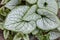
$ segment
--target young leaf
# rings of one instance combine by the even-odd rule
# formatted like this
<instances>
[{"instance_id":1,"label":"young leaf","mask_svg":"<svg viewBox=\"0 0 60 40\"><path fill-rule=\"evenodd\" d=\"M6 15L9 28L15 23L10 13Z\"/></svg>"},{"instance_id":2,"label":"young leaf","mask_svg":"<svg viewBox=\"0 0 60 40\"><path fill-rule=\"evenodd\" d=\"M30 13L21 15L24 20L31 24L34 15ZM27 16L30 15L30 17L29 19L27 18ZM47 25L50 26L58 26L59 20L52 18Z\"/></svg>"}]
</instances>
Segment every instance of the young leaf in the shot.
<instances>
[{"instance_id":1,"label":"young leaf","mask_svg":"<svg viewBox=\"0 0 60 40\"><path fill-rule=\"evenodd\" d=\"M19 33L18 33L14 36L13 40L21 40L22 39L22 35Z\"/></svg>"},{"instance_id":2,"label":"young leaf","mask_svg":"<svg viewBox=\"0 0 60 40\"><path fill-rule=\"evenodd\" d=\"M6 3L5 7L9 8L7 9L12 9L16 7L16 4L17 6L20 2L20 0L11 0L7 3Z\"/></svg>"},{"instance_id":3,"label":"young leaf","mask_svg":"<svg viewBox=\"0 0 60 40\"><path fill-rule=\"evenodd\" d=\"M29 35L27 34L26 33L23 37L24 40L29 40Z\"/></svg>"},{"instance_id":4,"label":"young leaf","mask_svg":"<svg viewBox=\"0 0 60 40\"><path fill-rule=\"evenodd\" d=\"M50 11L54 13L55 14L57 14L58 10L58 6L55 0L41 0L43 1L39 0L38 1L38 3L37 4L39 8L42 8Z\"/></svg>"},{"instance_id":5,"label":"young leaf","mask_svg":"<svg viewBox=\"0 0 60 40\"><path fill-rule=\"evenodd\" d=\"M33 31L36 27L35 21L31 21L23 20L23 18L26 14L27 10L28 12L29 7L27 6L20 6L16 8L11 11L7 17L7 18L5 22L5 27L3 28L10 30L20 32L24 32L22 33L27 34ZM14 16L13 17L13 15L14 15Z\"/></svg>"},{"instance_id":6,"label":"young leaf","mask_svg":"<svg viewBox=\"0 0 60 40\"><path fill-rule=\"evenodd\" d=\"M7 3L7 2L11 0L2 0L1 3L2 5Z\"/></svg>"},{"instance_id":7,"label":"young leaf","mask_svg":"<svg viewBox=\"0 0 60 40\"><path fill-rule=\"evenodd\" d=\"M5 30L4 29L3 36L4 34L4 39L6 40L7 39L9 35L9 31Z\"/></svg>"},{"instance_id":8,"label":"young leaf","mask_svg":"<svg viewBox=\"0 0 60 40\"><path fill-rule=\"evenodd\" d=\"M41 18L39 19L38 19L36 23L37 23L37 27L44 30L49 30L57 28L59 25L59 20L56 15L55 15L51 12L47 10L43 9L38 9L38 11L37 11L40 16L41 14Z\"/></svg>"},{"instance_id":9,"label":"young leaf","mask_svg":"<svg viewBox=\"0 0 60 40\"><path fill-rule=\"evenodd\" d=\"M58 4L59 9L60 7L60 0L56 0Z\"/></svg>"},{"instance_id":10,"label":"young leaf","mask_svg":"<svg viewBox=\"0 0 60 40\"><path fill-rule=\"evenodd\" d=\"M32 31L33 36L34 35L38 33L40 31L38 29L34 29L36 30Z\"/></svg>"}]
</instances>

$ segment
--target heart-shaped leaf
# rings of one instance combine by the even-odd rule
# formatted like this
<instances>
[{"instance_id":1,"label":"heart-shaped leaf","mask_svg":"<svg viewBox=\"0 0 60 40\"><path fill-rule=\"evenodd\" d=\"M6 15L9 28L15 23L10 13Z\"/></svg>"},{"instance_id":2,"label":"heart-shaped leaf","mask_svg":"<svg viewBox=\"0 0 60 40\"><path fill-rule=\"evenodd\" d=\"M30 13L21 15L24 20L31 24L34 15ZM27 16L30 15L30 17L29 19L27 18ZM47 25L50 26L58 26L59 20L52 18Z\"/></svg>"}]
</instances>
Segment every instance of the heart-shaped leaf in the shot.
<instances>
[{"instance_id":1,"label":"heart-shaped leaf","mask_svg":"<svg viewBox=\"0 0 60 40\"><path fill-rule=\"evenodd\" d=\"M38 11L37 11L40 16L41 14L41 19L38 19L37 22L37 26L41 29L45 30L49 30L57 28L59 25L59 20L56 15L55 15L51 12L47 10L43 9L38 9Z\"/></svg>"},{"instance_id":2,"label":"heart-shaped leaf","mask_svg":"<svg viewBox=\"0 0 60 40\"><path fill-rule=\"evenodd\" d=\"M25 16L27 12L30 8L27 6L20 6L16 8L11 11L7 17L7 18L5 22L5 27L3 27L9 30L20 32L23 32L25 34L32 32L36 27L36 25L35 21L31 21L23 20L24 14Z\"/></svg>"},{"instance_id":3,"label":"heart-shaped leaf","mask_svg":"<svg viewBox=\"0 0 60 40\"><path fill-rule=\"evenodd\" d=\"M4 29L3 35L4 33L4 39L6 40L7 39L9 35L9 31L5 30Z\"/></svg>"},{"instance_id":4,"label":"heart-shaped leaf","mask_svg":"<svg viewBox=\"0 0 60 40\"><path fill-rule=\"evenodd\" d=\"M58 6L56 1L54 0L38 0L38 4L37 2L39 8L42 8L50 11L54 13L55 14L57 14L58 10Z\"/></svg>"}]
</instances>

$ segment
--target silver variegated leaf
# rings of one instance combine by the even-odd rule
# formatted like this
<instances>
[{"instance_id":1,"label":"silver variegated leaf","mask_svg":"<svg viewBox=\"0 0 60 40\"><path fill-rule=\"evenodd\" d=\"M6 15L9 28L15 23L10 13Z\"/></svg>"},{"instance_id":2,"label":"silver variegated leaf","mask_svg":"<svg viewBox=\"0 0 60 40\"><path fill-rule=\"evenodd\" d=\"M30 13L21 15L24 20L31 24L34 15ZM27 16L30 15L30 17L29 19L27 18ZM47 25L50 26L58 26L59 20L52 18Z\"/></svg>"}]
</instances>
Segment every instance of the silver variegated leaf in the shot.
<instances>
[{"instance_id":1,"label":"silver variegated leaf","mask_svg":"<svg viewBox=\"0 0 60 40\"><path fill-rule=\"evenodd\" d=\"M49 30L57 28L59 25L59 20L56 15L55 15L51 12L47 10L43 9L38 9L37 11L40 16L41 14L41 19L38 19L36 23L37 23L38 28L45 30Z\"/></svg>"},{"instance_id":2,"label":"silver variegated leaf","mask_svg":"<svg viewBox=\"0 0 60 40\"><path fill-rule=\"evenodd\" d=\"M50 1L52 0L38 0L38 4L37 2L39 8L42 8L50 11L54 13L55 14L57 14L58 10L58 6L56 1L54 0Z\"/></svg>"},{"instance_id":3,"label":"silver variegated leaf","mask_svg":"<svg viewBox=\"0 0 60 40\"><path fill-rule=\"evenodd\" d=\"M32 21L32 20L35 21L39 18L41 18L41 16L35 13L37 8L37 5L33 5L28 11L26 14L23 18L23 20Z\"/></svg>"},{"instance_id":4,"label":"silver variegated leaf","mask_svg":"<svg viewBox=\"0 0 60 40\"><path fill-rule=\"evenodd\" d=\"M29 35L27 34L26 33L23 37L24 40L29 40Z\"/></svg>"},{"instance_id":5,"label":"silver variegated leaf","mask_svg":"<svg viewBox=\"0 0 60 40\"><path fill-rule=\"evenodd\" d=\"M0 29L3 30L4 30L4 26L3 28L4 22L0 22Z\"/></svg>"},{"instance_id":6,"label":"silver variegated leaf","mask_svg":"<svg viewBox=\"0 0 60 40\"><path fill-rule=\"evenodd\" d=\"M14 31L21 32L25 34L27 34L31 32L36 28L36 24L35 21L31 21L23 20L23 18L26 14L30 8L27 6L20 6L16 8L11 11L7 17L5 23L5 27L3 28Z\"/></svg>"},{"instance_id":7,"label":"silver variegated leaf","mask_svg":"<svg viewBox=\"0 0 60 40\"><path fill-rule=\"evenodd\" d=\"M9 31L5 30L4 29L3 36L4 34L4 39L6 40L7 39L9 35Z\"/></svg>"}]
</instances>

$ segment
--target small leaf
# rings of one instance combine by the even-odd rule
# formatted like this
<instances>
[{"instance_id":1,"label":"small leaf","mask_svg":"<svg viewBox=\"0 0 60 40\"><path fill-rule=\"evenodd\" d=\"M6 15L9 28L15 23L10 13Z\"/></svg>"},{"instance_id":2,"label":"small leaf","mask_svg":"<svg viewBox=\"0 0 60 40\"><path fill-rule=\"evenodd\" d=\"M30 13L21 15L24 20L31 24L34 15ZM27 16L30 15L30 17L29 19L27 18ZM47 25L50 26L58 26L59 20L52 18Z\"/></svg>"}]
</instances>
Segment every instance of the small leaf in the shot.
<instances>
[{"instance_id":1,"label":"small leaf","mask_svg":"<svg viewBox=\"0 0 60 40\"><path fill-rule=\"evenodd\" d=\"M37 22L37 27L44 30L51 30L57 28L59 25L59 20L56 15L55 15L51 12L47 10L43 9L38 9L38 11L37 11L40 16L41 14L41 18L37 20L36 24Z\"/></svg>"},{"instance_id":2,"label":"small leaf","mask_svg":"<svg viewBox=\"0 0 60 40\"><path fill-rule=\"evenodd\" d=\"M29 7L27 6L20 6L16 8L11 11L7 17L6 21L5 22L5 26L4 24L5 27L3 28L10 30L17 32L21 32L25 34L27 34L31 32L36 28L36 24L35 21L31 21L23 20L23 18L26 14L27 10L28 12ZM13 17L13 15L14 15L14 16Z\"/></svg>"},{"instance_id":3,"label":"small leaf","mask_svg":"<svg viewBox=\"0 0 60 40\"><path fill-rule=\"evenodd\" d=\"M52 31L53 32L49 32L50 36L50 38L49 36L50 40L52 40L56 39L60 37L60 32L56 32Z\"/></svg>"},{"instance_id":4,"label":"small leaf","mask_svg":"<svg viewBox=\"0 0 60 40\"><path fill-rule=\"evenodd\" d=\"M40 40L51 40L49 38L49 34L45 34L45 35L39 33L35 36Z\"/></svg>"},{"instance_id":5,"label":"small leaf","mask_svg":"<svg viewBox=\"0 0 60 40\"><path fill-rule=\"evenodd\" d=\"M4 26L3 28L4 22L0 22L0 29L3 30L4 30Z\"/></svg>"},{"instance_id":6,"label":"small leaf","mask_svg":"<svg viewBox=\"0 0 60 40\"><path fill-rule=\"evenodd\" d=\"M27 34L26 33L24 37L23 35L23 39L25 40L29 40L29 35Z\"/></svg>"},{"instance_id":7,"label":"small leaf","mask_svg":"<svg viewBox=\"0 0 60 40\"><path fill-rule=\"evenodd\" d=\"M13 40L21 40L22 39L22 35L19 33L18 33L14 36Z\"/></svg>"},{"instance_id":8,"label":"small leaf","mask_svg":"<svg viewBox=\"0 0 60 40\"><path fill-rule=\"evenodd\" d=\"M50 11L54 13L55 14L57 14L58 10L58 6L56 1L54 0L50 1L52 0L41 0L43 1L39 0L38 1L37 3L39 8L42 8Z\"/></svg>"},{"instance_id":9,"label":"small leaf","mask_svg":"<svg viewBox=\"0 0 60 40\"><path fill-rule=\"evenodd\" d=\"M4 29L3 35L4 33L4 39L6 40L7 39L9 35L9 31L5 30Z\"/></svg>"},{"instance_id":10,"label":"small leaf","mask_svg":"<svg viewBox=\"0 0 60 40\"><path fill-rule=\"evenodd\" d=\"M23 18L23 20L31 21L34 20L35 21L39 18L41 18L41 16L35 13L36 9L37 9L37 5L35 5L31 6L31 7Z\"/></svg>"}]
</instances>

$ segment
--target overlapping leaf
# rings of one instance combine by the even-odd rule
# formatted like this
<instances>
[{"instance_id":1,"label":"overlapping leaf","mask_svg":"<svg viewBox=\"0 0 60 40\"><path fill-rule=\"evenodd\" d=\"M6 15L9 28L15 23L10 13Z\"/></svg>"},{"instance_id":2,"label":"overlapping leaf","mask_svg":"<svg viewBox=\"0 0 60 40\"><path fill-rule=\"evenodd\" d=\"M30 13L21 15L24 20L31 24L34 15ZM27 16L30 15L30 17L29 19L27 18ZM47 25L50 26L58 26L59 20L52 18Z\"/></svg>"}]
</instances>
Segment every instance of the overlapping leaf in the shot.
<instances>
[{"instance_id":1,"label":"overlapping leaf","mask_svg":"<svg viewBox=\"0 0 60 40\"><path fill-rule=\"evenodd\" d=\"M60 32L59 32L51 31L53 32L49 32L50 36L50 38L49 36L50 40L54 40L60 37Z\"/></svg>"},{"instance_id":2,"label":"overlapping leaf","mask_svg":"<svg viewBox=\"0 0 60 40\"><path fill-rule=\"evenodd\" d=\"M41 19L38 19L37 22L37 26L42 29L45 30L49 30L57 28L59 25L59 20L56 15L55 15L51 12L47 10L43 9L38 9L38 11L37 11L40 16L41 14Z\"/></svg>"},{"instance_id":3,"label":"overlapping leaf","mask_svg":"<svg viewBox=\"0 0 60 40\"><path fill-rule=\"evenodd\" d=\"M55 14L57 14L58 10L58 6L55 0L50 1L52 0L38 0L38 3L37 4L39 8L41 8L46 9L54 13Z\"/></svg>"},{"instance_id":4,"label":"overlapping leaf","mask_svg":"<svg viewBox=\"0 0 60 40\"><path fill-rule=\"evenodd\" d=\"M36 25L35 21L31 20L32 21L28 20L30 21L24 20L23 21L23 17L26 15L30 8L27 6L20 6L16 8L11 11L7 17L6 21L5 22L5 28L9 30L20 32L23 32L25 34L32 32L36 27ZM13 15L14 15L14 16L13 17ZM33 16L33 18L34 18L34 17Z\"/></svg>"}]
</instances>

